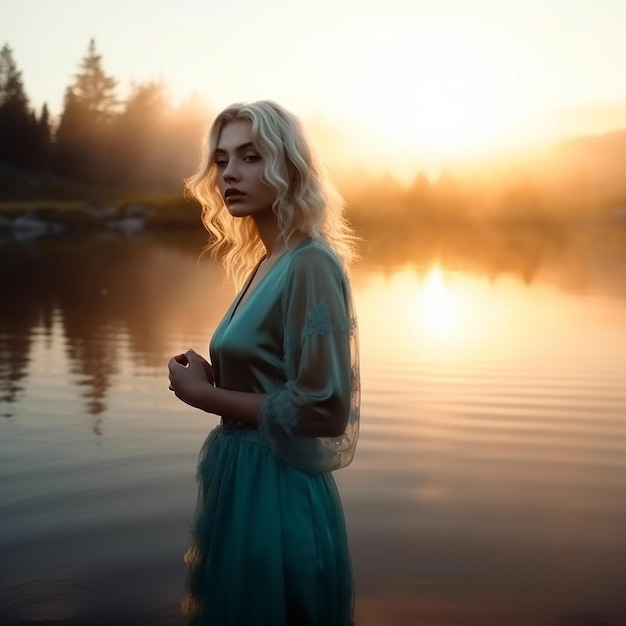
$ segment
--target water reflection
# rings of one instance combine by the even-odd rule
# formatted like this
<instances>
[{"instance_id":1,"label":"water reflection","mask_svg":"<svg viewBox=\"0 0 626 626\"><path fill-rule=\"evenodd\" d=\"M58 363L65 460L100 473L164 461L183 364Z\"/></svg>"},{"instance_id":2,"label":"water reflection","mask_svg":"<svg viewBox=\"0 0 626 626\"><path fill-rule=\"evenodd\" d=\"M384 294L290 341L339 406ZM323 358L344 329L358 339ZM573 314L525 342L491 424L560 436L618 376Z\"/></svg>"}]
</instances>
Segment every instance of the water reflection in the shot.
<instances>
[{"instance_id":1,"label":"water reflection","mask_svg":"<svg viewBox=\"0 0 626 626\"><path fill-rule=\"evenodd\" d=\"M115 377L119 376L123 350L129 352L134 366L161 368L168 356L163 338L178 330L182 337L194 333L219 313L219 306L215 302L229 297L228 289L224 289L222 274L215 265L205 264L200 272L188 271L197 258L203 241L196 236L155 242L149 238L131 241L120 237L111 236L95 238L49 239L36 244L11 243L0 249L0 281L4 295L4 303L0 310L0 388L3 403L14 403L26 387L34 335L50 337L56 323L62 335L62 347L68 359L72 382L80 387L87 413L96 416L105 411L108 391ZM207 298L201 295L211 292L211 306L204 308Z\"/></svg>"},{"instance_id":2,"label":"water reflection","mask_svg":"<svg viewBox=\"0 0 626 626\"><path fill-rule=\"evenodd\" d=\"M164 338L178 332L183 342L215 324L232 295L217 264L207 262L196 264L203 241L202 233L155 238L147 237L131 240L118 236L54 238L35 243L8 242L0 250L0 282L5 297L0 312L0 399L5 417L12 415L10 407L26 389L34 336L51 337L55 323L59 328L72 382L80 388L86 412L94 417L94 432L101 432L98 418L107 408L107 395L114 379L133 374L120 372L121 353L128 352L134 367L162 368L169 355ZM616 230L593 239L589 233L557 237L525 232L497 237L491 229L470 237L462 228L451 228L437 238L427 233L415 240L398 242L393 247L379 246L360 262L355 278L355 288L370 267L393 280L400 298L406 301L396 309L401 324L442 341L456 342L473 327L490 327L502 312L493 310L494 302L462 288L450 288L454 270L485 276L489 281L508 276L528 284L534 281L553 281L568 289L602 288L620 296L626 294L626 234ZM378 303L371 300L366 306L376 311ZM398 264L405 264L405 272L398 272ZM416 279L422 286L415 290Z\"/></svg>"},{"instance_id":3,"label":"water reflection","mask_svg":"<svg viewBox=\"0 0 626 626\"><path fill-rule=\"evenodd\" d=\"M618 224L590 224L588 228L572 227L563 222L551 229L538 229L521 225L515 227L493 224L481 226L473 223L451 223L434 230L428 228L403 238L385 239L384 233L371 243L365 242L366 258L392 271L408 263L420 277L427 274L435 264L449 271L457 271L487 279L490 283L508 277L527 285L549 282L568 292L581 293L600 290L615 295L626 296L626 228Z\"/></svg>"}]
</instances>

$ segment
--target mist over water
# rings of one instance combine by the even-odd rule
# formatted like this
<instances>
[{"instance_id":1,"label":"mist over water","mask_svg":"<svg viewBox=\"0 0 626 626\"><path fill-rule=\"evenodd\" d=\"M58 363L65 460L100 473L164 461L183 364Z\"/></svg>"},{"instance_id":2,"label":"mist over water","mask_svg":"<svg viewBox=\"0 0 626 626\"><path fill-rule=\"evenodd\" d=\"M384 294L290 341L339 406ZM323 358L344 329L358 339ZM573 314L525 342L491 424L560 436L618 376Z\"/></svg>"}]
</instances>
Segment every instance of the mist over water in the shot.
<instances>
[{"instance_id":1,"label":"mist over water","mask_svg":"<svg viewBox=\"0 0 626 626\"><path fill-rule=\"evenodd\" d=\"M411 240L364 247L364 256L353 268L353 289L359 316L362 366L362 433L354 464L336 474L345 508L357 582L357 624L603 625L626 624L626 344L626 249L622 230L599 238L583 234L539 244L519 233L504 240L449 229L442 238L423 233ZM203 237L180 234L128 238L112 235L3 242L0 252L0 623L119 624L175 624L185 571L182 559L195 499L195 464L200 445L217 419L184 406L168 392L166 363L170 355L192 347L206 355L209 338L234 294L217 263L198 259Z\"/></svg>"}]
</instances>

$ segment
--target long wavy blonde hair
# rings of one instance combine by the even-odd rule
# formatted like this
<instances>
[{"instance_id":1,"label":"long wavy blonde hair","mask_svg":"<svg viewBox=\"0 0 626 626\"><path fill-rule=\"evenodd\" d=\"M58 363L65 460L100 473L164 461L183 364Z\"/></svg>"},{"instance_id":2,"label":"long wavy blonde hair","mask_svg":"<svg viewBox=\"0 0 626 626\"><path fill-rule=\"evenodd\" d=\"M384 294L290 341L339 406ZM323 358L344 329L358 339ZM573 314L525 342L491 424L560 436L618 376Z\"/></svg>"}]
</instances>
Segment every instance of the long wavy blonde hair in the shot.
<instances>
[{"instance_id":1,"label":"long wavy blonde hair","mask_svg":"<svg viewBox=\"0 0 626 626\"><path fill-rule=\"evenodd\" d=\"M251 125L252 142L264 160L263 182L277 190L277 198L272 209L277 216L282 236L287 240L291 234L297 231L325 240L344 263L348 264L355 256L356 238L344 215L344 202L329 180L325 170L316 157L299 119L279 105L268 100L246 104L233 104L220 113L213 122L203 143L201 160L197 172L185 182L187 191L202 204L202 223L212 236L207 248L221 255L227 272L239 286L266 251L251 217L235 218L228 212L217 185L218 171L215 162L215 153L221 130L232 120L248 120Z\"/></svg>"}]
</instances>

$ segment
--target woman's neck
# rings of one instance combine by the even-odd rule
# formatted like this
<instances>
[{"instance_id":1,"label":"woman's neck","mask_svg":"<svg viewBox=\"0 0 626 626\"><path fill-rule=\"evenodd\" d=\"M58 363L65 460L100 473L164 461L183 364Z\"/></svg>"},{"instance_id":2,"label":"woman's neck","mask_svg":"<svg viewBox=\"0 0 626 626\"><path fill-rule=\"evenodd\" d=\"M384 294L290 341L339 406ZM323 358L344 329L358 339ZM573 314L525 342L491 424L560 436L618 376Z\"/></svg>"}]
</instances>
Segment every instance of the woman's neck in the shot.
<instances>
[{"instance_id":1,"label":"woman's neck","mask_svg":"<svg viewBox=\"0 0 626 626\"><path fill-rule=\"evenodd\" d=\"M252 217L253 219L259 236L266 250L266 260L278 257L287 249L303 241L308 236L300 231L296 231L289 236L287 241L282 234L277 217L272 211L270 215L265 214Z\"/></svg>"}]
</instances>

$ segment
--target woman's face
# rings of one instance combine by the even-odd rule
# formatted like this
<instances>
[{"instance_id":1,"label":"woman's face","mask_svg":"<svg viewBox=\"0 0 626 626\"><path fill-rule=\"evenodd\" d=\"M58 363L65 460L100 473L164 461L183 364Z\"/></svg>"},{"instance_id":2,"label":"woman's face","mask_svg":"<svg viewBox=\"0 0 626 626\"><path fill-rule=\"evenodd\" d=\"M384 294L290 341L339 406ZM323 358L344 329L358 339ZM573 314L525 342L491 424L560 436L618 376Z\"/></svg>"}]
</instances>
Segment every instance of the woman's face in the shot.
<instances>
[{"instance_id":1,"label":"woman's face","mask_svg":"<svg viewBox=\"0 0 626 626\"><path fill-rule=\"evenodd\" d=\"M258 151L252 143L251 124L245 120L235 120L226 124L220 132L215 153L215 164L217 168L217 181L220 192L229 211L234 217L257 216L271 210L277 196L276 190L262 181L265 163Z\"/></svg>"}]
</instances>

